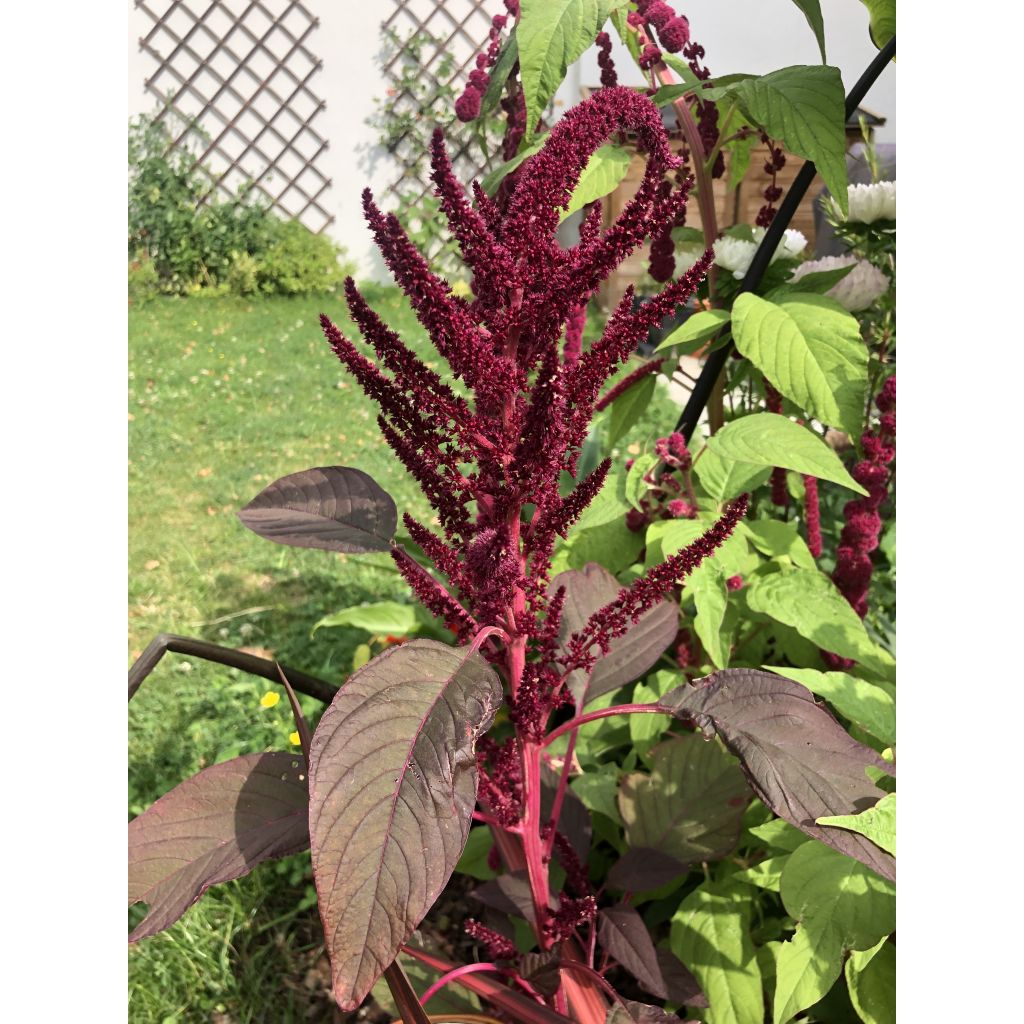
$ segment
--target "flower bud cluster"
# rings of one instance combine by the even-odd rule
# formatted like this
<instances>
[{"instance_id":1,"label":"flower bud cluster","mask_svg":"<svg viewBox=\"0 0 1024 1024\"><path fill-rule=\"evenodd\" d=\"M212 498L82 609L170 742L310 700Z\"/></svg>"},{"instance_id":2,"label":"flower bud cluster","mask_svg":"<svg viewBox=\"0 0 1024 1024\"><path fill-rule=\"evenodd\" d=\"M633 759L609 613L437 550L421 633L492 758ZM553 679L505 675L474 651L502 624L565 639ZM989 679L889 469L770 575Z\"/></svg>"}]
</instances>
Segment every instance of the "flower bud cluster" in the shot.
<instances>
[{"instance_id":1,"label":"flower bud cluster","mask_svg":"<svg viewBox=\"0 0 1024 1024\"><path fill-rule=\"evenodd\" d=\"M843 507L844 526L840 537L833 580L859 616L864 619L868 609L867 601L873 567L870 555L877 548L882 525L879 509L887 497L892 462L895 458L895 425L896 382L894 375L887 379L875 401L880 417L878 430L865 432L860 441L864 457L853 467L852 476L869 492L868 496L852 500Z\"/></svg>"},{"instance_id":2,"label":"flower bud cluster","mask_svg":"<svg viewBox=\"0 0 1024 1024\"><path fill-rule=\"evenodd\" d=\"M674 432L667 437L658 438L653 449L659 460L643 477L648 492L639 500L640 507L629 510L626 519L627 527L633 532L640 532L657 519L696 519L698 510L691 479L692 459L682 434Z\"/></svg>"}]
</instances>

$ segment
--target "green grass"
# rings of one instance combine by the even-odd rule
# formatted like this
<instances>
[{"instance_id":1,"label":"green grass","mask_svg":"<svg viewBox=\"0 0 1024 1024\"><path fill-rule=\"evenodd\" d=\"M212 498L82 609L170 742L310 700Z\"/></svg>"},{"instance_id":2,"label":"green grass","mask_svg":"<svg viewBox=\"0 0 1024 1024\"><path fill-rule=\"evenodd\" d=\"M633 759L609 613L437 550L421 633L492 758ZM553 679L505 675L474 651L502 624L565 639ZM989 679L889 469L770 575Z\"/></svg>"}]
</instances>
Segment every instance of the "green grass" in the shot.
<instances>
[{"instance_id":1,"label":"green grass","mask_svg":"<svg viewBox=\"0 0 1024 1024\"><path fill-rule=\"evenodd\" d=\"M339 296L297 299L168 298L130 310L129 649L132 659L161 630L202 637L228 646L262 648L283 662L341 683L365 634L353 629L323 629L311 638L312 626L325 614L364 601L408 597L387 555L349 557L272 545L243 528L234 514L265 486L282 475L320 465L353 465L372 475L395 499L398 507L430 522L431 511L377 432L375 411L324 343L316 318L323 311L343 327L351 326ZM177 925L131 949L129 965L132 1023L320 1020L304 978L319 960L317 913L310 903L308 854L259 868L249 878L212 890ZM258 704L267 683L197 660L167 654L129 706L130 809L136 814L181 780L210 764L251 751L287 749L293 725L285 701L268 710ZM397 290L370 286L366 293L381 315L442 373L445 369ZM660 393L621 447L669 430L676 411ZM303 700L308 715L320 710L315 700Z\"/></svg>"}]
</instances>

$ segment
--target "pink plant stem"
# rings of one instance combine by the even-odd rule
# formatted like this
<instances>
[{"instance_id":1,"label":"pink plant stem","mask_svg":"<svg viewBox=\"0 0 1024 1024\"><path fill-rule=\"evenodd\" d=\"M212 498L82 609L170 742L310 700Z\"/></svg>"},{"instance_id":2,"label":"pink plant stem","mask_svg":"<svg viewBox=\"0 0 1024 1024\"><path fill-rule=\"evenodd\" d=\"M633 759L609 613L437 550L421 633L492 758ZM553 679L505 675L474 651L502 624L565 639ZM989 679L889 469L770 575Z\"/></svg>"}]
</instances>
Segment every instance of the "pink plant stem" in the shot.
<instances>
[{"instance_id":1,"label":"pink plant stem","mask_svg":"<svg viewBox=\"0 0 1024 1024\"><path fill-rule=\"evenodd\" d=\"M651 704L628 704L626 705L617 705L593 711L577 717L565 723L557 728L544 739L543 744L545 747L567 732L573 731L590 722L620 714L648 713L671 714L670 710Z\"/></svg>"},{"instance_id":2,"label":"pink plant stem","mask_svg":"<svg viewBox=\"0 0 1024 1024\"><path fill-rule=\"evenodd\" d=\"M541 996L526 982L514 973L491 962L479 962L460 966L444 974L429 987L420 998L420 1005L425 1006L429 999L446 985L462 976L474 973L485 972L495 973L510 978L515 981L527 992L540 1002Z\"/></svg>"},{"instance_id":3,"label":"pink plant stem","mask_svg":"<svg viewBox=\"0 0 1024 1024\"><path fill-rule=\"evenodd\" d=\"M545 855L549 860L553 848L562 806L567 786L577 737L577 733L573 731L570 736L550 814L550 822L552 826L551 833L546 842Z\"/></svg>"}]
</instances>

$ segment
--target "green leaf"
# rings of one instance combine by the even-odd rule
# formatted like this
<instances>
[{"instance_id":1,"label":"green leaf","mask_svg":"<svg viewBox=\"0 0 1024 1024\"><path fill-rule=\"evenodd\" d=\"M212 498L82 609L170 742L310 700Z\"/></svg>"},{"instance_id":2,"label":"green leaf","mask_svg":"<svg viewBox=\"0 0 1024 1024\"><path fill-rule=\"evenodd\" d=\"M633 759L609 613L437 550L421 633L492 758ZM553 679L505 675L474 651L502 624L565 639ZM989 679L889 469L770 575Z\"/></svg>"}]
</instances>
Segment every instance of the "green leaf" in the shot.
<instances>
[{"instance_id":1,"label":"green leaf","mask_svg":"<svg viewBox=\"0 0 1024 1024\"><path fill-rule=\"evenodd\" d=\"M818 1002L832 987L842 971L842 947L833 941L816 942L805 928L798 928L794 937L781 945L776 962L776 981L774 997L773 1024L785 1024L796 1014Z\"/></svg>"},{"instance_id":2,"label":"green leaf","mask_svg":"<svg viewBox=\"0 0 1024 1024\"><path fill-rule=\"evenodd\" d=\"M522 147L516 155L485 175L481 182L482 189L489 195L494 195L503 179L520 165L539 151L548 139L546 133L527 146Z\"/></svg>"},{"instance_id":3,"label":"green leaf","mask_svg":"<svg viewBox=\"0 0 1024 1024\"><path fill-rule=\"evenodd\" d=\"M759 466L772 467L777 466L837 483L863 495L868 492L851 477L834 451L807 428L798 425L783 415L772 413L757 413L732 421L727 424L707 442L709 453L713 451L724 458Z\"/></svg>"},{"instance_id":4,"label":"green leaf","mask_svg":"<svg viewBox=\"0 0 1024 1024\"><path fill-rule=\"evenodd\" d=\"M626 477L625 495L631 506L636 509L640 510L640 501L649 491L649 484L643 479L660 461L657 455L651 452L646 452L636 458Z\"/></svg>"},{"instance_id":5,"label":"green leaf","mask_svg":"<svg viewBox=\"0 0 1024 1024\"><path fill-rule=\"evenodd\" d=\"M756 549L771 558L787 558L798 567L812 569L816 568L816 563L805 542L798 532L797 524L775 520L758 520L740 523L740 529L748 535Z\"/></svg>"},{"instance_id":6,"label":"green leaf","mask_svg":"<svg viewBox=\"0 0 1024 1024\"><path fill-rule=\"evenodd\" d=\"M775 302L780 294L807 293L823 294L827 292L852 272L855 268L856 264L849 265L828 270L814 272L804 275L796 281L788 283L769 293L766 297Z\"/></svg>"},{"instance_id":7,"label":"green leaf","mask_svg":"<svg viewBox=\"0 0 1024 1024\"><path fill-rule=\"evenodd\" d=\"M493 845L493 838L489 827L483 826L470 829L466 846L456 866L456 871L479 880L487 881L496 877L496 873L488 865L487 861L489 853Z\"/></svg>"},{"instance_id":8,"label":"green leaf","mask_svg":"<svg viewBox=\"0 0 1024 1024\"><path fill-rule=\"evenodd\" d=\"M827 425L839 427L856 437L862 427L867 381L868 353L856 319L833 300L811 293L790 295L777 304L746 292L737 298L733 310L733 335L738 350L758 367L780 392Z\"/></svg>"},{"instance_id":9,"label":"green leaf","mask_svg":"<svg viewBox=\"0 0 1024 1024\"><path fill-rule=\"evenodd\" d=\"M771 468L738 461L723 457L707 446L701 456L694 464L694 470L704 490L718 502L724 502L743 493L752 491L766 482L771 474Z\"/></svg>"},{"instance_id":10,"label":"green leaf","mask_svg":"<svg viewBox=\"0 0 1024 1024\"><path fill-rule=\"evenodd\" d=\"M314 633L321 627L347 626L362 629L372 634L387 634L404 637L417 629L419 622L414 606L391 601L385 601L356 606L338 611L319 620L312 629Z\"/></svg>"},{"instance_id":11,"label":"green leaf","mask_svg":"<svg viewBox=\"0 0 1024 1024\"><path fill-rule=\"evenodd\" d=\"M773 137L782 141L790 152L814 162L819 173L845 214L847 210L847 176L845 156L845 93L839 68L825 65L798 65L781 69L759 77L746 78L723 89L711 90L715 94L728 94L738 99L746 116Z\"/></svg>"},{"instance_id":12,"label":"green leaf","mask_svg":"<svg viewBox=\"0 0 1024 1024\"><path fill-rule=\"evenodd\" d=\"M730 876L730 880L748 883L772 891L779 892L781 875L788 857L784 855L765 859L752 867L736 873ZM804 841L809 841L806 836Z\"/></svg>"},{"instance_id":13,"label":"green leaf","mask_svg":"<svg viewBox=\"0 0 1024 1024\"><path fill-rule=\"evenodd\" d=\"M861 0L869 11L870 27L870 35L877 48L881 50L896 32L896 0Z\"/></svg>"},{"instance_id":14,"label":"green leaf","mask_svg":"<svg viewBox=\"0 0 1024 1024\"><path fill-rule=\"evenodd\" d=\"M631 387L611 403L606 446L609 448L615 445L637 422L650 405L654 395L656 384L656 375L649 375Z\"/></svg>"},{"instance_id":15,"label":"green leaf","mask_svg":"<svg viewBox=\"0 0 1024 1024\"><path fill-rule=\"evenodd\" d=\"M618 766L613 763L599 765L570 781L570 787L588 809L593 812L604 814L622 828L622 823L618 808L617 799L619 772ZM629 719L654 718L661 716L649 715L633 715Z\"/></svg>"},{"instance_id":16,"label":"green leaf","mask_svg":"<svg viewBox=\"0 0 1024 1024\"><path fill-rule=\"evenodd\" d=\"M560 215L560 222L588 204L602 198L615 190L627 174L633 156L632 152L614 145L606 145L596 150L590 157L573 192L568 205Z\"/></svg>"},{"instance_id":17,"label":"green leaf","mask_svg":"<svg viewBox=\"0 0 1024 1024\"><path fill-rule=\"evenodd\" d=\"M795 569L788 572L756 577L748 588L746 596L750 608L792 627L823 650L856 660L869 669L886 677L892 676L894 663L890 655L872 642L860 618L828 577L816 570Z\"/></svg>"},{"instance_id":18,"label":"green leaf","mask_svg":"<svg viewBox=\"0 0 1024 1024\"><path fill-rule=\"evenodd\" d=\"M762 976L750 935L751 903L748 890L742 887L705 884L688 895L672 918L670 942L672 951L695 975L711 1006L703 1015L706 1024L763 1024Z\"/></svg>"},{"instance_id":19,"label":"green leaf","mask_svg":"<svg viewBox=\"0 0 1024 1024\"><path fill-rule=\"evenodd\" d=\"M809 837L782 819L774 819L761 825L751 827L748 832L771 848L780 849L791 852L810 840Z\"/></svg>"},{"instance_id":20,"label":"green leaf","mask_svg":"<svg viewBox=\"0 0 1024 1024\"><path fill-rule=\"evenodd\" d=\"M663 738L672 720L671 716L654 714L634 714L628 716L630 735L634 747L641 758L645 758L651 747ZM680 678L677 672L662 670L654 674L649 684L639 683L635 686L632 699L632 703L653 703L680 683Z\"/></svg>"},{"instance_id":21,"label":"green leaf","mask_svg":"<svg viewBox=\"0 0 1024 1024\"><path fill-rule=\"evenodd\" d=\"M792 0L801 11L814 34L820 51L823 65L827 62L825 43L823 18L819 0Z\"/></svg>"},{"instance_id":22,"label":"green leaf","mask_svg":"<svg viewBox=\"0 0 1024 1024\"><path fill-rule=\"evenodd\" d=\"M791 855L783 869L779 891L786 911L799 921L811 947L840 964L845 951L870 949L896 928L896 887L862 864L820 843L811 842L803 845ZM776 1011L782 1010L781 992L776 988L775 999Z\"/></svg>"},{"instance_id":23,"label":"green leaf","mask_svg":"<svg viewBox=\"0 0 1024 1024\"><path fill-rule=\"evenodd\" d=\"M545 108L561 84L568 68L591 46L612 10L623 5L626 0L522 0L516 34L518 44L521 79L525 96L527 115L526 137L531 136Z\"/></svg>"},{"instance_id":24,"label":"green leaf","mask_svg":"<svg viewBox=\"0 0 1024 1024\"><path fill-rule=\"evenodd\" d=\"M729 322L730 316L728 311L720 309L702 310L692 315L656 347L655 352L675 346L686 346L680 350L685 353L697 350L703 342L716 335L723 325Z\"/></svg>"},{"instance_id":25,"label":"green leaf","mask_svg":"<svg viewBox=\"0 0 1024 1024\"><path fill-rule=\"evenodd\" d=\"M685 864L722 858L734 850L739 838L744 810L751 796L738 761L718 741L706 741L695 733L672 736L654 748L650 755L651 773L629 773L620 781L619 808L625 827L627 844L632 848L643 847L658 850Z\"/></svg>"},{"instance_id":26,"label":"green leaf","mask_svg":"<svg viewBox=\"0 0 1024 1024\"><path fill-rule=\"evenodd\" d=\"M489 84L481 102L480 118L484 117L497 107L508 78L518 58L518 42L514 31L502 47L498 57L490 72Z\"/></svg>"},{"instance_id":27,"label":"green leaf","mask_svg":"<svg viewBox=\"0 0 1024 1024\"><path fill-rule=\"evenodd\" d=\"M812 940L825 943L836 942L842 951L869 949L896 928L896 906L895 885L857 861L821 843L812 841L803 845L791 854L782 875L780 890L782 901L788 913L806 928Z\"/></svg>"},{"instance_id":28,"label":"green leaf","mask_svg":"<svg viewBox=\"0 0 1024 1024\"><path fill-rule=\"evenodd\" d=\"M826 672L810 669L775 666L763 666L767 669L795 680L826 700L842 715L885 743L892 744L896 739L895 688L890 684L869 682L842 672Z\"/></svg>"},{"instance_id":29,"label":"green leaf","mask_svg":"<svg viewBox=\"0 0 1024 1024\"><path fill-rule=\"evenodd\" d=\"M878 945L869 950L852 953L846 963L846 979L851 1002L864 1024L896 1024L895 1000L896 988L896 945L884 938Z\"/></svg>"},{"instance_id":30,"label":"green leaf","mask_svg":"<svg viewBox=\"0 0 1024 1024\"><path fill-rule=\"evenodd\" d=\"M841 815L817 818L817 823L849 829L863 835L887 852L896 855L896 793L885 795L875 806L855 815Z\"/></svg>"},{"instance_id":31,"label":"green leaf","mask_svg":"<svg viewBox=\"0 0 1024 1024\"><path fill-rule=\"evenodd\" d=\"M730 647L729 643L723 643L722 630L728 599L728 590L723 570L707 562L701 564L688 578L687 587L695 602L696 612L693 626L715 668L724 668L728 666Z\"/></svg>"}]
</instances>

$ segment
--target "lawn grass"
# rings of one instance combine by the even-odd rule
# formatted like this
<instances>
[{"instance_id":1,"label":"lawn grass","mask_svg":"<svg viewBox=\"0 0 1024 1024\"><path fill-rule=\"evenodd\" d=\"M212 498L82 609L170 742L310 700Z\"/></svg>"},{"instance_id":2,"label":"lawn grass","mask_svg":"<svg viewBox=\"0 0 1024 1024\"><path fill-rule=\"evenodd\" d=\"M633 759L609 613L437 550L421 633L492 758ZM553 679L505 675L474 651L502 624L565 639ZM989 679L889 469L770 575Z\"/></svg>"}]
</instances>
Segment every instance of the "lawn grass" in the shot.
<instances>
[{"instance_id":1,"label":"lawn grass","mask_svg":"<svg viewBox=\"0 0 1024 1024\"><path fill-rule=\"evenodd\" d=\"M161 630L201 637L229 646L246 646L337 683L343 681L366 634L354 629L324 629L311 636L313 624L332 611L365 601L407 597L407 589L385 554L355 557L271 545L239 525L235 512L277 477L315 466L338 464L364 469L394 497L398 507L428 522L433 516L413 482L378 435L374 409L328 349L316 322L321 311L348 329L344 299L333 295L296 299L162 298L130 311L129 649L132 660ZM175 926L130 951L129 971L132 1024L176 1022L310 1021L329 1011L316 987L304 983L321 962L306 853L256 870L250 877L213 890ZM129 807L134 814L200 768L247 752L288 749L293 726L284 700L268 710L259 705L267 683L202 661L167 654L129 706ZM397 289L368 286L366 294L380 314L441 373L446 371ZM669 430L676 410L661 391L621 447ZM303 700L308 715L320 711L316 701Z\"/></svg>"}]
</instances>

